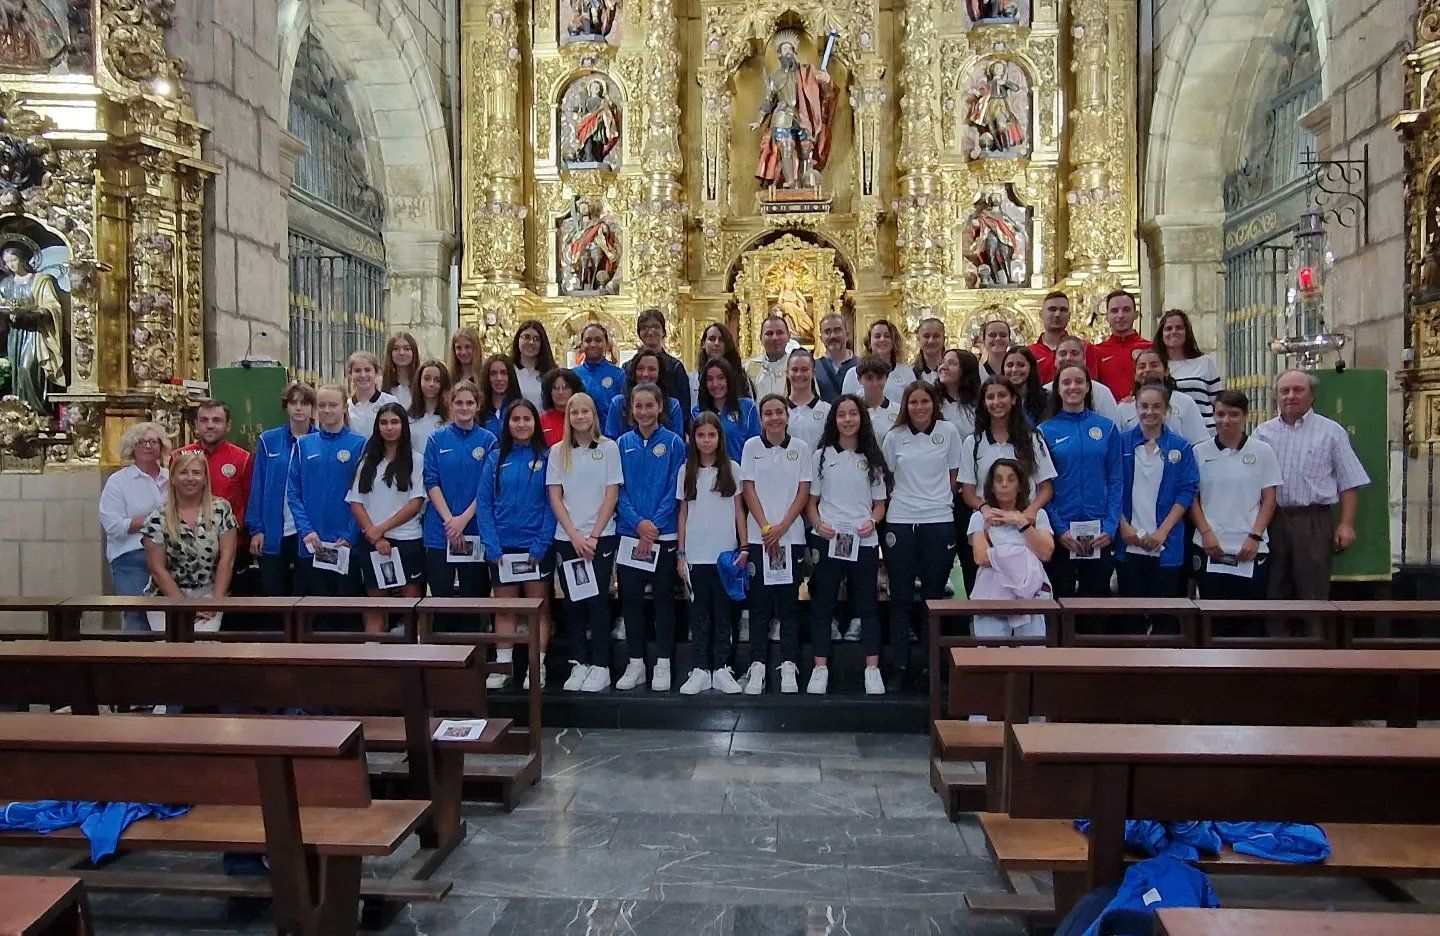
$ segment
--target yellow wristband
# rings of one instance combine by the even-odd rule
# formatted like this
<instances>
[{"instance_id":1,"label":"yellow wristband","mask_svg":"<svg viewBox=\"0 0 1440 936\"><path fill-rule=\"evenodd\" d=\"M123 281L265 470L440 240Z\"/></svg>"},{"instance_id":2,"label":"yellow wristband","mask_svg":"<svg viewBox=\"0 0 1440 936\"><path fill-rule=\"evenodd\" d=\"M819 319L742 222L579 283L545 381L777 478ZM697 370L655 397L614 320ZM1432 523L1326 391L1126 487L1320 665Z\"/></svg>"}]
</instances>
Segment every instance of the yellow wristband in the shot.
<instances>
[{"instance_id":1,"label":"yellow wristband","mask_svg":"<svg viewBox=\"0 0 1440 936\"><path fill-rule=\"evenodd\" d=\"M766 524L760 528L763 535L768 535L771 531L772 527L770 524Z\"/></svg>"}]
</instances>

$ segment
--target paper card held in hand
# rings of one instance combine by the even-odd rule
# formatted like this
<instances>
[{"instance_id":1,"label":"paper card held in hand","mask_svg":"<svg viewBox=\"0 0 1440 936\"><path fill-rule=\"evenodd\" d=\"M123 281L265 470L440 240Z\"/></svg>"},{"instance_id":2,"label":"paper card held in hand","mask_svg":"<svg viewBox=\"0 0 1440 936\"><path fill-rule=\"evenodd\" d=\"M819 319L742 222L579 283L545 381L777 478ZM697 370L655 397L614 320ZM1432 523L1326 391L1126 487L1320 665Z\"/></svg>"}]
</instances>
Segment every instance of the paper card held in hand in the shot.
<instances>
[{"instance_id":1,"label":"paper card held in hand","mask_svg":"<svg viewBox=\"0 0 1440 936\"><path fill-rule=\"evenodd\" d=\"M617 553L617 560L619 564L645 571L653 572L657 569L661 546L659 542L652 543L647 547L643 547L638 538L621 536Z\"/></svg>"},{"instance_id":2,"label":"paper card held in hand","mask_svg":"<svg viewBox=\"0 0 1440 936\"><path fill-rule=\"evenodd\" d=\"M484 561L484 549L479 536L464 536L458 547L453 543L447 541L447 548L446 559L447 563L478 563Z\"/></svg>"},{"instance_id":3,"label":"paper card held in hand","mask_svg":"<svg viewBox=\"0 0 1440 936\"><path fill-rule=\"evenodd\" d=\"M318 549L314 552L312 565L314 569L329 571L344 575L349 573L350 547L322 541Z\"/></svg>"},{"instance_id":4,"label":"paper card held in hand","mask_svg":"<svg viewBox=\"0 0 1440 936\"><path fill-rule=\"evenodd\" d=\"M445 719L440 722L433 735L433 740L440 742L472 742L480 739L487 725L487 720L483 719L460 720L454 719Z\"/></svg>"},{"instance_id":5,"label":"paper card held in hand","mask_svg":"<svg viewBox=\"0 0 1440 936\"><path fill-rule=\"evenodd\" d=\"M1219 558L1209 557L1207 564L1207 571L1212 573L1247 578L1254 578L1254 560L1242 561L1232 554L1226 554Z\"/></svg>"},{"instance_id":6,"label":"paper card held in hand","mask_svg":"<svg viewBox=\"0 0 1440 936\"><path fill-rule=\"evenodd\" d=\"M834 526L836 535L829 541L828 554L830 558L853 562L858 560L859 537L854 528L844 526Z\"/></svg>"},{"instance_id":7,"label":"paper card held in hand","mask_svg":"<svg viewBox=\"0 0 1440 936\"><path fill-rule=\"evenodd\" d=\"M399 550L392 548L389 556L382 555L377 551L372 552L370 556L376 582L379 588L385 589L403 587L406 583L406 571L403 566Z\"/></svg>"},{"instance_id":8,"label":"paper card held in hand","mask_svg":"<svg viewBox=\"0 0 1440 936\"><path fill-rule=\"evenodd\" d=\"M763 574L764 585L785 585L793 583L792 557L790 547L782 544L778 549L773 552L766 550L762 551L764 563Z\"/></svg>"},{"instance_id":9,"label":"paper card held in hand","mask_svg":"<svg viewBox=\"0 0 1440 936\"><path fill-rule=\"evenodd\" d=\"M1101 532L1101 524L1097 519L1090 521L1072 521L1068 530L1076 540L1079 549L1071 555L1073 559L1098 559L1101 551L1094 547L1094 542Z\"/></svg>"},{"instance_id":10,"label":"paper card held in hand","mask_svg":"<svg viewBox=\"0 0 1440 936\"><path fill-rule=\"evenodd\" d=\"M599 588L592 563L582 557L561 563L566 595L570 601L575 602L598 596Z\"/></svg>"},{"instance_id":11,"label":"paper card held in hand","mask_svg":"<svg viewBox=\"0 0 1440 936\"><path fill-rule=\"evenodd\" d=\"M537 581L541 579L541 571L539 563L526 553L518 554L503 554L498 562L499 572L499 580L501 584L510 584L528 581Z\"/></svg>"}]
</instances>

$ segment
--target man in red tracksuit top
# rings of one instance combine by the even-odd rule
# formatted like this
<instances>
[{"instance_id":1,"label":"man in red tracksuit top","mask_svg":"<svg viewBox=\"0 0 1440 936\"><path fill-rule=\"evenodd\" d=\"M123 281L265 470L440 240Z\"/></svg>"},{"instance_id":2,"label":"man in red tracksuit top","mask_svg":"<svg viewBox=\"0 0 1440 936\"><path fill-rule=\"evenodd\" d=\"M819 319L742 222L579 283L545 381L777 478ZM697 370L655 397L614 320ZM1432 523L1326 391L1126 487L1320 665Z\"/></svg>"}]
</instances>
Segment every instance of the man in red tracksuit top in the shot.
<instances>
[{"instance_id":1,"label":"man in red tracksuit top","mask_svg":"<svg viewBox=\"0 0 1440 936\"><path fill-rule=\"evenodd\" d=\"M249 497L252 469L251 453L225 439L231 426L228 404L214 399L208 399L198 404L194 421L197 440L179 451L202 451L207 455L212 492L216 496L225 498L231 506L242 529ZM248 551L237 547L237 562L244 554L248 564Z\"/></svg>"},{"instance_id":2,"label":"man in red tracksuit top","mask_svg":"<svg viewBox=\"0 0 1440 936\"><path fill-rule=\"evenodd\" d=\"M1135 377L1134 354L1152 347L1152 342L1139 334L1134 327L1137 317L1135 297L1126 290L1118 289L1106 296L1106 318L1111 330L1110 336L1090 347L1087 358L1088 367L1092 377L1109 387L1118 402L1132 396Z\"/></svg>"}]
</instances>

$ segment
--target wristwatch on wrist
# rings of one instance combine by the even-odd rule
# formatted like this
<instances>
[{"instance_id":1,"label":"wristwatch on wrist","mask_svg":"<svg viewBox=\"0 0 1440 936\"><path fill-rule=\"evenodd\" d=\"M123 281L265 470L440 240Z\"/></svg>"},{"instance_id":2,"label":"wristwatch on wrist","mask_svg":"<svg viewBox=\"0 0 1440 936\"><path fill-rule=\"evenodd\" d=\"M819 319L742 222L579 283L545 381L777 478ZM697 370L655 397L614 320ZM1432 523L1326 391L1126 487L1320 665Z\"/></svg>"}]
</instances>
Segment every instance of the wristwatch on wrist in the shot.
<instances>
[{"instance_id":1,"label":"wristwatch on wrist","mask_svg":"<svg viewBox=\"0 0 1440 936\"><path fill-rule=\"evenodd\" d=\"M1023 526L1019 527L1019 532L1023 533L1034 527L1034 524L1031 522L1026 522Z\"/></svg>"},{"instance_id":2,"label":"wristwatch on wrist","mask_svg":"<svg viewBox=\"0 0 1440 936\"><path fill-rule=\"evenodd\" d=\"M1246 534L1248 538L1258 543L1263 542L1263 536L1254 532L1250 532Z\"/></svg>"}]
</instances>

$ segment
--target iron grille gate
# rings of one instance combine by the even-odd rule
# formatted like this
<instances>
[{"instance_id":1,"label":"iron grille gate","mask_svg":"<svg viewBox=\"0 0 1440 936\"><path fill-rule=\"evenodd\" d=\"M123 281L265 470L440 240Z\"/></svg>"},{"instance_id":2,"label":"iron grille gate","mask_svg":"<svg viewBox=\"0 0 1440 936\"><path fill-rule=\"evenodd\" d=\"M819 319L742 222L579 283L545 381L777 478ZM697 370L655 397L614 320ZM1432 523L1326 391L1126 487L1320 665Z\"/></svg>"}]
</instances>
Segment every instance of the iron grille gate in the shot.
<instances>
[{"instance_id":1,"label":"iron grille gate","mask_svg":"<svg viewBox=\"0 0 1440 936\"><path fill-rule=\"evenodd\" d=\"M292 377L314 383L343 382L346 358L356 350L369 350L379 355L385 341L384 322L385 271L382 267L293 231L289 235L290 261L290 336Z\"/></svg>"},{"instance_id":2,"label":"iron grille gate","mask_svg":"<svg viewBox=\"0 0 1440 936\"><path fill-rule=\"evenodd\" d=\"M1255 426L1275 413L1274 383L1282 361L1268 347L1276 332L1276 323L1283 320L1293 229L1279 233L1266 240L1229 253L1225 257L1226 286L1225 353L1226 368L1225 387L1245 392L1251 401L1249 422Z\"/></svg>"}]
</instances>

